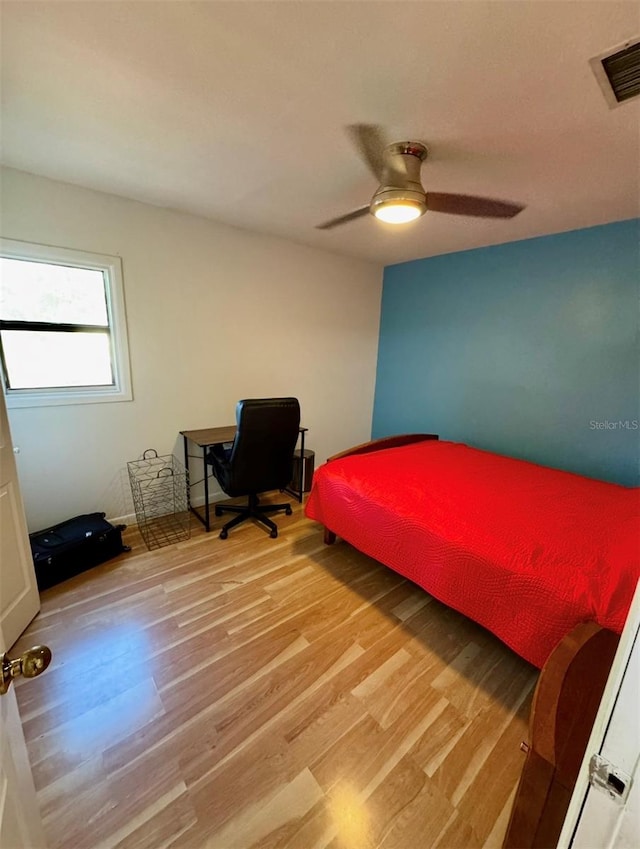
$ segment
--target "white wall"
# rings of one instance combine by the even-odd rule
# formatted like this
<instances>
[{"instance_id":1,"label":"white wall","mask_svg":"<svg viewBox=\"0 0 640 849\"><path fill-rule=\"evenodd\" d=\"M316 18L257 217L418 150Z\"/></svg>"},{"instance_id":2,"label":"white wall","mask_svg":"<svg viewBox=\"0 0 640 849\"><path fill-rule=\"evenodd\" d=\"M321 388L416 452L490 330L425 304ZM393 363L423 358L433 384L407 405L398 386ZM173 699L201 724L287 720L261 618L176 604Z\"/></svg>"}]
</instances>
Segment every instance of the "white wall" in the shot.
<instances>
[{"instance_id":1,"label":"white wall","mask_svg":"<svg viewBox=\"0 0 640 849\"><path fill-rule=\"evenodd\" d=\"M383 268L186 215L9 169L2 169L1 232L3 237L121 256L123 266L134 401L10 410L10 421L29 526L32 531L80 513L103 509L110 518L132 513L125 464L150 447L182 457L180 430L233 423L238 398L296 395L301 401L303 424L309 428L307 446L316 450L316 465L328 455L370 438Z\"/></svg>"}]
</instances>

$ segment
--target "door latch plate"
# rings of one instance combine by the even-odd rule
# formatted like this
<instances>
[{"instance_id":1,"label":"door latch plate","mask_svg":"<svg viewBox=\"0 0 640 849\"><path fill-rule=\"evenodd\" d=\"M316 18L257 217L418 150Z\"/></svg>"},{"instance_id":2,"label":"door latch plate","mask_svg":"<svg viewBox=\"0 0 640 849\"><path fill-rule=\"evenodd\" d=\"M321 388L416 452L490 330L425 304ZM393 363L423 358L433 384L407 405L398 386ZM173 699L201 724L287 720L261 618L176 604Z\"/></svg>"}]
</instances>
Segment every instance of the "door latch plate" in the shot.
<instances>
[{"instance_id":1,"label":"door latch plate","mask_svg":"<svg viewBox=\"0 0 640 849\"><path fill-rule=\"evenodd\" d=\"M606 794L612 799L619 803L624 804L629 794L632 781L632 777L598 754L593 754L590 760L589 769L589 783L596 789Z\"/></svg>"}]
</instances>

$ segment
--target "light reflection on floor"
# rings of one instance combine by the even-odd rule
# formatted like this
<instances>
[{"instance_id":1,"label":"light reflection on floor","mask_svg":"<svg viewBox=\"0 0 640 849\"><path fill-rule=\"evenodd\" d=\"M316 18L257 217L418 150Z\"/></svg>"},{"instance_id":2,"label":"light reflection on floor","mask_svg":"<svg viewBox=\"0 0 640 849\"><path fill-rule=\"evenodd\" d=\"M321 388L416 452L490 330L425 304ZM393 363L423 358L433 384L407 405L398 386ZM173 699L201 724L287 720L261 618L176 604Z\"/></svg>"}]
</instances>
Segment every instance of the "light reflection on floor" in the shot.
<instances>
[{"instance_id":1,"label":"light reflection on floor","mask_svg":"<svg viewBox=\"0 0 640 849\"><path fill-rule=\"evenodd\" d=\"M344 849L363 849L371 844L371 826L370 817L365 803L352 785L347 782L340 782L332 791L329 806L330 814L335 831L340 837L340 846Z\"/></svg>"},{"instance_id":2,"label":"light reflection on floor","mask_svg":"<svg viewBox=\"0 0 640 849\"><path fill-rule=\"evenodd\" d=\"M138 677L139 667L151 650L148 640L138 624L128 623L90 635L80 644L58 654L58 661L64 666L65 692L65 703L68 707L69 718L56 730L61 736L61 743L69 754L81 754L86 757L105 748L141 727L164 711L152 678L147 675ZM83 712L80 702L88 691L94 692L107 689L103 702ZM108 691L114 680L119 682L113 697L109 698Z\"/></svg>"}]
</instances>

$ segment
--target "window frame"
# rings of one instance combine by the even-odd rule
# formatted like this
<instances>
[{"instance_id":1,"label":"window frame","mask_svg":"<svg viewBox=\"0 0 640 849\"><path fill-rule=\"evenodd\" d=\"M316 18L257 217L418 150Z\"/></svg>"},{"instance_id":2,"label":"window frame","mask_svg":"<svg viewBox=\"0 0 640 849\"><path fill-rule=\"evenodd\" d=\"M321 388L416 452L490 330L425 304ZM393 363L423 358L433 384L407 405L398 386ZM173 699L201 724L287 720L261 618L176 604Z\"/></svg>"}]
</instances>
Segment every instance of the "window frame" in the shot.
<instances>
[{"instance_id":1,"label":"window frame","mask_svg":"<svg viewBox=\"0 0 640 849\"><path fill-rule=\"evenodd\" d=\"M2 238L0 242L0 256L4 258L102 271L105 291L113 385L69 386L13 389L8 386L8 376L5 372L4 359L0 338L0 375L8 408L17 408L125 401L133 400L122 269L122 262L120 257Z\"/></svg>"}]
</instances>

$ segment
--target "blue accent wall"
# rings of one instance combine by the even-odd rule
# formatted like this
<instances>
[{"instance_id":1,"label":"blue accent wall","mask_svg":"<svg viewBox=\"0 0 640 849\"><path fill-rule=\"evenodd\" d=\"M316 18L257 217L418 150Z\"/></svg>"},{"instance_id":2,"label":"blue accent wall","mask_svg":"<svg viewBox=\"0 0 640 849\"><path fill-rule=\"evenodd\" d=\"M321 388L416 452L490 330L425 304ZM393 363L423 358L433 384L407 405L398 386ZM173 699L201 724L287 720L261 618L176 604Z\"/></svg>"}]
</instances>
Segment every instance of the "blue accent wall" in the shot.
<instances>
[{"instance_id":1,"label":"blue accent wall","mask_svg":"<svg viewBox=\"0 0 640 849\"><path fill-rule=\"evenodd\" d=\"M630 220L571 232L424 259L387 267L384 276L377 374L372 437L415 431L435 432L447 439L626 485L640 484L640 369L639 314L640 275L639 220Z\"/></svg>"}]
</instances>

